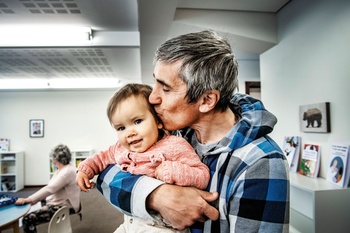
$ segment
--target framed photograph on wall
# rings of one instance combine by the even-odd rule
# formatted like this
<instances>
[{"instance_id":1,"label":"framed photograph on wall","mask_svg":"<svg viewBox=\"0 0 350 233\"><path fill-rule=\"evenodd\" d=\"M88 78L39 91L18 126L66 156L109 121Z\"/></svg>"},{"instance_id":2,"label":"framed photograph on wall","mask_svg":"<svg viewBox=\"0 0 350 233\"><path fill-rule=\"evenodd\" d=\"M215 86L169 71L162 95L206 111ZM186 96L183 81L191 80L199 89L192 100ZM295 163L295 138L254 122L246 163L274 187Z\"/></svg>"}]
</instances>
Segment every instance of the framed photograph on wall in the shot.
<instances>
[{"instance_id":1,"label":"framed photograph on wall","mask_svg":"<svg viewBox=\"0 0 350 233\"><path fill-rule=\"evenodd\" d=\"M30 120L29 128L30 130L30 137L33 138L37 138L44 137L44 120L40 119L34 119Z\"/></svg>"},{"instance_id":2,"label":"framed photograph on wall","mask_svg":"<svg viewBox=\"0 0 350 233\"><path fill-rule=\"evenodd\" d=\"M305 132L324 133L328 133L331 131L330 120L330 103L328 102L325 102L321 103L311 104L299 106L300 128L301 131Z\"/></svg>"}]
</instances>

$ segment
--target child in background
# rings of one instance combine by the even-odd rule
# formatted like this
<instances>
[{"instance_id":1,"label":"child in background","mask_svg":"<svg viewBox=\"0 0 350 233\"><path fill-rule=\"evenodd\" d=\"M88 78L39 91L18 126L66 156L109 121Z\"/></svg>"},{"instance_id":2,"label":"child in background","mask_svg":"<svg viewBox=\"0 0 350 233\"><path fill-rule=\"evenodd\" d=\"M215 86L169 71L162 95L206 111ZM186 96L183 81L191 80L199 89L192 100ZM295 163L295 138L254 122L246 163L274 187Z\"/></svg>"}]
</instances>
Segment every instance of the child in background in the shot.
<instances>
[{"instance_id":1,"label":"child in background","mask_svg":"<svg viewBox=\"0 0 350 233\"><path fill-rule=\"evenodd\" d=\"M201 162L199 157L188 142L181 137L169 135L163 128L162 124L156 113L148 100L152 88L146 85L138 84L127 84L115 93L110 100L107 109L107 114L110 122L117 132L118 137L118 141L106 150L92 156L88 158L79 164L76 182L83 191L87 192L94 184L89 180L101 172L110 164L118 164L123 171L157 178L169 184L173 184L183 186L193 186L204 190L208 184L210 176L208 167ZM156 215L154 221L152 222L124 215L124 222L115 232L119 233L124 232L138 232L138 230L145 232L188 232L190 230L178 231L166 225L162 220L157 220Z\"/></svg>"}]
</instances>

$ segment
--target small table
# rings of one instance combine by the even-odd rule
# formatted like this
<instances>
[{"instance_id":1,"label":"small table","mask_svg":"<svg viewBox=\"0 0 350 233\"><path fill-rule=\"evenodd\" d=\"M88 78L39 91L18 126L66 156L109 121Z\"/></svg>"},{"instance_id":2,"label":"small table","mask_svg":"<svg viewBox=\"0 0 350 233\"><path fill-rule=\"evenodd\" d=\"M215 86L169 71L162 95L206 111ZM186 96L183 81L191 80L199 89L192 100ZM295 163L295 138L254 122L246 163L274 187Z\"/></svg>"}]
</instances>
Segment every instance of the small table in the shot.
<instances>
[{"instance_id":1,"label":"small table","mask_svg":"<svg viewBox=\"0 0 350 233\"><path fill-rule=\"evenodd\" d=\"M0 233L1 233L1 231L6 229L13 228L14 232L15 233L19 233L19 219L27 213L30 209L31 205L29 204L18 206L14 204L11 204L11 205L0 207Z\"/></svg>"}]
</instances>

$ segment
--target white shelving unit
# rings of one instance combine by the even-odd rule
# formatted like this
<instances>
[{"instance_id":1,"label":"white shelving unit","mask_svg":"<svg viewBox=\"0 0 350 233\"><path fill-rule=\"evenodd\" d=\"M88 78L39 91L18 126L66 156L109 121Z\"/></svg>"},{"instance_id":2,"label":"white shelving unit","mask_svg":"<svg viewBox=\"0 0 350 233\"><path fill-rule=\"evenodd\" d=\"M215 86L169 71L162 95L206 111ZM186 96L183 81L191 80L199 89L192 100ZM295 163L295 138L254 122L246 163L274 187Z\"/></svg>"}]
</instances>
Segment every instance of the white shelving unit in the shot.
<instances>
[{"instance_id":1,"label":"white shelving unit","mask_svg":"<svg viewBox=\"0 0 350 233\"><path fill-rule=\"evenodd\" d=\"M89 149L77 149L75 150L71 150L72 160L71 158L71 163L77 167L78 167L79 163L87 158L92 155L93 155L94 151L95 150ZM54 168L52 167L52 163L50 159L50 179L54 171Z\"/></svg>"},{"instance_id":2,"label":"white shelving unit","mask_svg":"<svg viewBox=\"0 0 350 233\"><path fill-rule=\"evenodd\" d=\"M84 150L75 150L71 151L72 155L72 163L75 164L76 167L78 167L79 163L92 155L93 155L94 151L95 150L86 150L82 149Z\"/></svg>"},{"instance_id":3,"label":"white shelving unit","mask_svg":"<svg viewBox=\"0 0 350 233\"><path fill-rule=\"evenodd\" d=\"M4 191L16 192L24 188L24 152L22 151L0 151L0 184L1 191L6 192Z\"/></svg>"},{"instance_id":4,"label":"white shelving unit","mask_svg":"<svg viewBox=\"0 0 350 233\"><path fill-rule=\"evenodd\" d=\"M323 178L309 178L296 173L290 173L290 225L294 232L309 233L344 232L350 229L350 222L349 218L350 214L350 188L341 188L329 182Z\"/></svg>"}]
</instances>

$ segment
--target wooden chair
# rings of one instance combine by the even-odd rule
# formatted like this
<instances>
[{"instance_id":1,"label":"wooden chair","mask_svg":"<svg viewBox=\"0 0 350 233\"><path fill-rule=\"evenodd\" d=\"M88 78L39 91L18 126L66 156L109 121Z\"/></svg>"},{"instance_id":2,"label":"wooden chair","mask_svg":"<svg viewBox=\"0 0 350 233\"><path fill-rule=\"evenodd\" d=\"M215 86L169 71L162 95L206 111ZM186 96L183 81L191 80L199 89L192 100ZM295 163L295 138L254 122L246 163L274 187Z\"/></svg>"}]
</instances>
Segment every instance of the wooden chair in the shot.
<instances>
[{"instance_id":1,"label":"wooden chair","mask_svg":"<svg viewBox=\"0 0 350 233\"><path fill-rule=\"evenodd\" d=\"M48 232L49 233L72 233L71 223L70 221L69 208L65 206L63 206L54 214L49 223Z\"/></svg>"}]
</instances>

